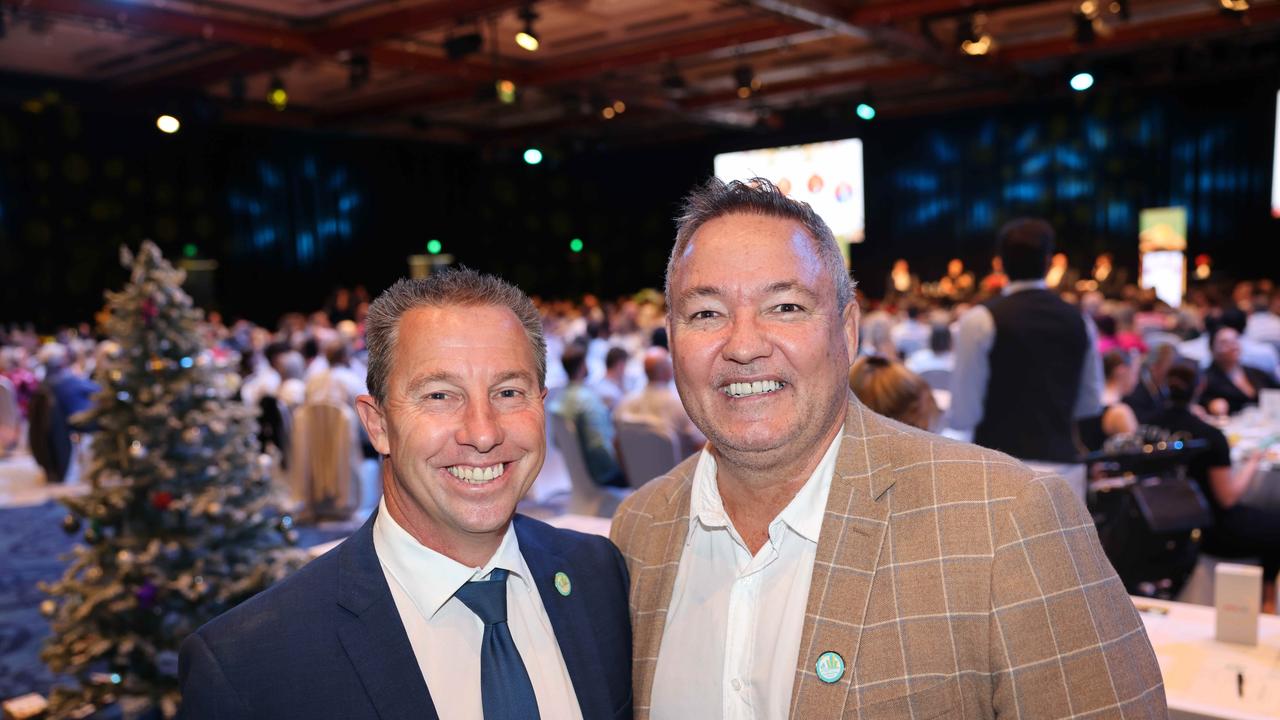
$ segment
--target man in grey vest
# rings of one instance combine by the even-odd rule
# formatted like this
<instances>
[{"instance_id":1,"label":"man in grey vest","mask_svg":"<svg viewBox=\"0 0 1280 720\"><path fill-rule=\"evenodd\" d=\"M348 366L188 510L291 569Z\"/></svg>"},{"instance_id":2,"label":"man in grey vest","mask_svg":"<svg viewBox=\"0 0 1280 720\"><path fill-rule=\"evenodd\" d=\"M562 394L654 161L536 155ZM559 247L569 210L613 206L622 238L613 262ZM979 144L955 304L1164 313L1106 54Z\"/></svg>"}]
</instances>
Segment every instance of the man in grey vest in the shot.
<instances>
[{"instance_id":1,"label":"man in grey vest","mask_svg":"<svg viewBox=\"0 0 1280 720\"><path fill-rule=\"evenodd\" d=\"M1004 225L998 233L998 251L1010 281L999 296L976 306L959 319L949 427L971 435L974 443L1008 453L1036 467L1062 476L1083 498L1085 474L1076 437L1075 420L1100 415L1104 379L1092 321L1048 289L1044 278L1054 249L1054 230L1041 219L1016 219Z\"/></svg>"}]
</instances>

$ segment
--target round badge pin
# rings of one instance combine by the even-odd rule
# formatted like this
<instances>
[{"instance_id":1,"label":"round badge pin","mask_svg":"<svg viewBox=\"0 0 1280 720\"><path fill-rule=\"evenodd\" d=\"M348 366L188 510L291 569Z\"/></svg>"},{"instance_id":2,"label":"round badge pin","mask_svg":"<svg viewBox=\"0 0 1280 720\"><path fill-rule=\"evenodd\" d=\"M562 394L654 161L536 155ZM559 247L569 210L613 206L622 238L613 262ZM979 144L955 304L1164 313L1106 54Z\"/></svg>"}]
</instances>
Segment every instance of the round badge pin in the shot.
<instances>
[{"instance_id":1,"label":"round badge pin","mask_svg":"<svg viewBox=\"0 0 1280 720\"><path fill-rule=\"evenodd\" d=\"M556 572L554 579L554 584L556 589L562 596L566 596L570 595L572 588L570 580L567 574L563 572Z\"/></svg>"},{"instance_id":2,"label":"round badge pin","mask_svg":"<svg viewBox=\"0 0 1280 720\"><path fill-rule=\"evenodd\" d=\"M828 651L821 654L818 658L815 667L817 676L822 682L830 684L839 681L842 677L845 671L845 660L837 653L832 651Z\"/></svg>"}]
</instances>

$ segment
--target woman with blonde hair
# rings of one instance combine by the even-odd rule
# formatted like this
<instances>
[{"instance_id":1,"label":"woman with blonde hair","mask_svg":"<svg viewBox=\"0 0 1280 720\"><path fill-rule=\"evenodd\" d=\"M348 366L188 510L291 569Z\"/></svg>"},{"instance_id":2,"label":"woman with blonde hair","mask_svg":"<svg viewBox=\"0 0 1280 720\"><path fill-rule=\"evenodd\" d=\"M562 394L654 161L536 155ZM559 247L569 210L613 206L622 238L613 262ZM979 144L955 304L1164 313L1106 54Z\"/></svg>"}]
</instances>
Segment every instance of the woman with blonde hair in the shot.
<instances>
[{"instance_id":1,"label":"woman with blonde hair","mask_svg":"<svg viewBox=\"0 0 1280 720\"><path fill-rule=\"evenodd\" d=\"M850 388L865 405L877 413L924 430L933 430L941 414L928 384L918 375L907 369L902 363L879 356L861 356L852 364L849 377Z\"/></svg>"}]
</instances>

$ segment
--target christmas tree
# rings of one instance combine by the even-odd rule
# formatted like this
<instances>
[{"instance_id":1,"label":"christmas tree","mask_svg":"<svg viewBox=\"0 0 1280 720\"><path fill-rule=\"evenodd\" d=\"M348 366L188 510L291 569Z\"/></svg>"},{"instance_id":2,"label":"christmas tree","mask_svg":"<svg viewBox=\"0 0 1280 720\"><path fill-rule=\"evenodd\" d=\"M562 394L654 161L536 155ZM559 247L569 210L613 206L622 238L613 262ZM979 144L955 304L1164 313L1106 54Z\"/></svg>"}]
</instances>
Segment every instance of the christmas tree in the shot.
<instances>
[{"instance_id":1,"label":"christmas tree","mask_svg":"<svg viewBox=\"0 0 1280 720\"><path fill-rule=\"evenodd\" d=\"M202 316L181 288L185 275L165 261L156 245L145 241L136 257L122 247L121 260L132 272L129 284L119 293L108 292L107 334L112 342L94 373L102 388L92 408L74 420L94 426L89 494L64 500L69 509L63 529L84 534L62 579L42 587L50 596L41 607L54 631L41 656L54 672L75 678L76 686L55 688L49 702L52 717L85 717L113 705L126 716L173 717L179 704L178 649L185 637L202 624L268 586L300 563L298 551L288 548L297 538L289 517L278 512L268 464L260 461L252 414L232 398L234 376L203 344L199 329Z\"/></svg>"}]
</instances>

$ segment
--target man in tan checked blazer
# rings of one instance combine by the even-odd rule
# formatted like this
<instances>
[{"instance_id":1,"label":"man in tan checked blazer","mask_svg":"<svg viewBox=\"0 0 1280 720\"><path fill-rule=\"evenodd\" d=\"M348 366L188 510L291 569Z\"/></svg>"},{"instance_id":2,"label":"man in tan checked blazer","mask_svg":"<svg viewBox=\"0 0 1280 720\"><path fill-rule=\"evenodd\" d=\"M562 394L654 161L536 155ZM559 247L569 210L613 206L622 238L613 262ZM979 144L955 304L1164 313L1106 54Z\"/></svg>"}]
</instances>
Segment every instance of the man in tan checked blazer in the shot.
<instances>
[{"instance_id":1,"label":"man in tan checked blazer","mask_svg":"<svg viewBox=\"0 0 1280 720\"><path fill-rule=\"evenodd\" d=\"M1007 455L938 437L874 414L847 392L847 374L857 339L857 305L831 230L807 205L790 200L766 181L725 184L714 179L688 197L667 272L668 329L680 398L709 441L703 452L642 487L621 506L611 534L629 564L634 645L634 704L637 718L962 718L1165 718L1165 699L1158 665L1136 611L1100 548L1090 516L1060 478L1036 474Z\"/></svg>"}]
</instances>

